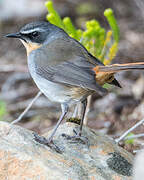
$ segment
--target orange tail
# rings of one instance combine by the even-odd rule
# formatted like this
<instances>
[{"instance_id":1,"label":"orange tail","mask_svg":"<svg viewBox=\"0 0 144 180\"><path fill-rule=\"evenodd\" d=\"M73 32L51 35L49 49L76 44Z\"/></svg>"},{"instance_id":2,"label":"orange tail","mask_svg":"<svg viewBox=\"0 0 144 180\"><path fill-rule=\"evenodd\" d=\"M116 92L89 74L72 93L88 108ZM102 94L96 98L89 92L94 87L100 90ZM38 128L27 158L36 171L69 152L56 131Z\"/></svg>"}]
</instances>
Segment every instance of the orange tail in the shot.
<instances>
[{"instance_id":1,"label":"orange tail","mask_svg":"<svg viewBox=\"0 0 144 180\"><path fill-rule=\"evenodd\" d=\"M111 73L115 73L121 71L126 71L136 69L134 70L139 69L144 69L144 62L137 62L139 63L134 63L120 64L115 64L104 66L96 66L94 69L94 71L97 73L95 74L103 72Z\"/></svg>"},{"instance_id":2,"label":"orange tail","mask_svg":"<svg viewBox=\"0 0 144 180\"><path fill-rule=\"evenodd\" d=\"M114 74L117 72L122 71L126 71L136 69L144 69L144 62L140 62L138 63L119 64L116 64L104 66L97 66L93 69L95 72L96 76L96 80L98 84L102 85L106 83L111 83L114 79Z\"/></svg>"}]
</instances>

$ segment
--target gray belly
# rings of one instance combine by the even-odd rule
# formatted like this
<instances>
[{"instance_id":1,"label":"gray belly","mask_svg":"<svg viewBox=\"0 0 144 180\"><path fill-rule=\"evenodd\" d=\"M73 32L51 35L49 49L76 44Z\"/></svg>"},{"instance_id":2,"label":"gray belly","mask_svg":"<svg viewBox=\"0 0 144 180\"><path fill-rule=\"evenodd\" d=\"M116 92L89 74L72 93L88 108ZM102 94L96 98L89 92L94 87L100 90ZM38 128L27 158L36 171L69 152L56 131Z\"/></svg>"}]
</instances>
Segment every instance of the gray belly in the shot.
<instances>
[{"instance_id":1,"label":"gray belly","mask_svg":"<svg viewBox=\"0 0 144 180\"><path fill-rule=\"evenodd\" d=\"M50 100L54 102L65 103L71 103L69 102L73 103L78 100L76 100L72 99L71 96L71 92L70 87L65 86L60 84L54 83L45 79L37 74L36 73L35 69L34 64L28 63L29 70L31 75L37 86L46 97Z\"/></svg>"},{"instance_id":2,"label":"gray belly","mask_svg":"<svg viewBox=\"0 0 144 180\"><path fill-rule=\"evenodd\" d=\"M50 99L52 101L61 103L65 103L71 100L70 93L69 87L68 89L67 87L54 83L49 81L45 79L38 76L35 76L34 74L33 78L36 84L41 91L42 92L46 95L44 96L47 96L49 100Z\"/></svg>"}]
</instances>

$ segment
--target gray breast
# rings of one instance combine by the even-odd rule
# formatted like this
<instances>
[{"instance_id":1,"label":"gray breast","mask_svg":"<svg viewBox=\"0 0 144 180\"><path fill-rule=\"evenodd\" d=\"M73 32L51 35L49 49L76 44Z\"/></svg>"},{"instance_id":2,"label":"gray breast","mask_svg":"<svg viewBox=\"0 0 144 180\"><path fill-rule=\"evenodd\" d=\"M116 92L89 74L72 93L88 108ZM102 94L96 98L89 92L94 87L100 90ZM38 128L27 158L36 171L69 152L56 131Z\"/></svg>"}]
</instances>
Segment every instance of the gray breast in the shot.
<instances>
[{"instance_id":1,"label":"gray breast","mask_svg":"<svg viewBox=\"0 0 144 180\"><path fill-rule=\"evenodd\" d=\"M33 52L29 55L28 60L28 67L31 75L38 88L41 90L48 99L54 102L65 103L72 101L71 95L71 91L69 87L67 86L55 83L52 82L47 80L40 76L36 73L36 68L34 67L36 67L34 59L35 55L34 57L34 52Z\"/></svg>"}]
</instances>

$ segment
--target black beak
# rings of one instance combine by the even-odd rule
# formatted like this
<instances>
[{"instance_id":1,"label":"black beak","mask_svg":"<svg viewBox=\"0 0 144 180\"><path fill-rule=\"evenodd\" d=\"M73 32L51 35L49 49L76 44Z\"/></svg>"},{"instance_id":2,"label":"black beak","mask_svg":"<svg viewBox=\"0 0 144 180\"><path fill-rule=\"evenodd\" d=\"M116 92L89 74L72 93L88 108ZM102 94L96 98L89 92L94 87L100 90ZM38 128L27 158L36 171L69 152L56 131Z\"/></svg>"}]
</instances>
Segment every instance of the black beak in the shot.
<instances>
[{"instance_id":1,"label":"black beak","mask_svg":"<svg viewBox=\"0 0 144 180\"><path fill-rule=\"evenodd\" d=\"M12 33L7 35L4 37L13 38L17 38L21 39L22 37L20 33Z\"/></svg>"}]
</instances>

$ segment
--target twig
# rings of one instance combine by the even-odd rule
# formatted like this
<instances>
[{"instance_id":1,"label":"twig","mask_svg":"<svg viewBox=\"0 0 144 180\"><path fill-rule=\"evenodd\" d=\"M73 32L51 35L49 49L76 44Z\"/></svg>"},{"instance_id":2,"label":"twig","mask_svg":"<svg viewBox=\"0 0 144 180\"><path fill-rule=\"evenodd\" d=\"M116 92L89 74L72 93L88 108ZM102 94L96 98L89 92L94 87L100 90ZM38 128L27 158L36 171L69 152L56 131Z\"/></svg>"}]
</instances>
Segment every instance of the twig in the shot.
<instances>
[{"instance_id":1,"label":"twig","mask_svg":"<svg viewBox=\"0 0 144 180\"><path fill-rule=\"evenodd\" d=\"M137 138L144 137L144 133L139 134L133 135L132 135L125 138L125 140L128 140Z\"/></svg>"},{"instance_id":2,"label":"twig","mask_svg":"<svg viewBox=\"0 0 144 180\"><path fill-rule=\"evenodd\" d=\"M88 101L85 114L84 121L84 125L87 125L88 121L88 114L90 110L91 102L91 100L92 96L88 96L87 101L88 99Z\"/></svg>"},{"instance_id":3,"label":"twig","mask_svg":"<svg viewBox=\"0 0 144 180\"><path fill-rule=\"evenodd\" d=\"M22 65L16 65L10 64L8 65L0 65L0 72L15 72L13 71L20 72L27 72L28 70L26 66Z\"/></svg>"},{"instance_id":4,"label":"twig","mask_svg":"<svg viewBox=\"0 0 144 180\"><path fill-rule=\"evenodd\" d=\"M116 139L115 141L118 143L122 140L131 132L136 128L142 124L144 123L144 119L143 119L137 123L132 127L126 131L123 135Z\"/></svg>"},{"instance_id":5,"label":"twig","mask_svg":"<svg viewBox=\"0 0 144 180\"><path fill-rule=\"evenodd\" d=\"M142 15L144 18L144 11L143 10L144 6L144 2L141 0L135 0L135 2L138 8L139 8Z\"/></svg>"},{"instance_id":6,"label":"twig","mask_svg":"<svg viewBox=\"0 0 144 180\"><path fill-rule=\"evenodd\" d=\"M133 150L133 153L138 153L142 151L144 149L140 149L136 150Z\"/></svg>"},{"instance_id":7,"label":"twig","mask_svg":"<svg viewBox=\"0 0 144 180\"><path fill-rule=\"evenodd\" d=\"M88 118L87 117L90 110L91 101L91 97L93 96L89 96L87 99L88 101L85 114L84 121L84 125L87 125ZM74 112L72 116L73 118L77 117L77 113L79 118L80 117L81 111L81 104L77 104L75 107Z\"/></svg>"},{"instance_id":8,"label":"twig","mask_svg":"<svg viewBox=\"0 0 144 180\"><path fill-rule=\"evenodd\" d=\"M30 103L26 108L20 115L17 119L11 122L11 124L14 124L20 122L18 121L22 121L21 120L25 114L26 114L33 104L40 96L42 93L43 92L39 91L32 101Z\"/></svg>"},{"instance_id":9,"label":"twig","mask_svg":"<svg viewBox=\"0 0 144 180\"><path fill-rule=\"evenodd\" d=\"M76 118L77 117L78 109L78 104L74 107L74 111L72 117L72 118Z\"/></svg>"},{"instance_id":10,"label":"twig","mask_svg":"<svg viewBox=\"0 0 144 180\"><path fill-rule=\"evenodd\" d=\"M10 92L8 91L12 89L12 85L13 86L19 81L24 81L30 79L30 75L28 73L20 72L16 72L14 73L10 76L8 78L4 83L2 86L1 91L4 92Z\"/></svg>"},{"instance_id":11,"label":"twig","mask_svg":"<svg viewBox=\"0 0 144 180\"><path fill-rule=\"evenodd\" d=\"M80 103L78 103L78 111L77 113L78 115L77 114L78 118L81 118L82 110L82 104Z\"/></svg>"}]
</instances>

